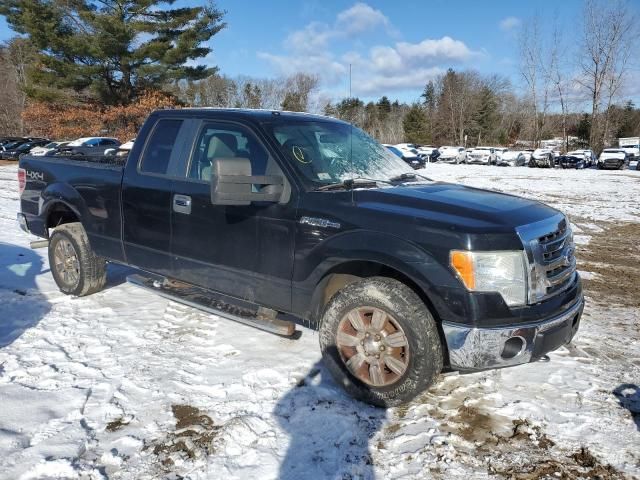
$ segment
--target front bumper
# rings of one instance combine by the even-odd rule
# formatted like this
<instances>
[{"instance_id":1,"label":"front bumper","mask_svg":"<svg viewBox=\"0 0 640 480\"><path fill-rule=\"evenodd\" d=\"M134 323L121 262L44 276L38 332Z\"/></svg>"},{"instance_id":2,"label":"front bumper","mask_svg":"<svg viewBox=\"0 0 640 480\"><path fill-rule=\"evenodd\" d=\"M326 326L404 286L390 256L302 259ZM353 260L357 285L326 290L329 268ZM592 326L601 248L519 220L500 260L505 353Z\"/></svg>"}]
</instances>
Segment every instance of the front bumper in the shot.
<instances>
[{"instance_id":1,"label":"front bumper","mask_svg":"<svg viewBox=\"0 0 640 480\"><path fill-rule=\"evenodd\" d=\"M467 159L467 163L472 164L490 165L492 163L491 162L490 158L486 157L480 158L472 157L468 157Z\"/></svg>"},{"instance_id":2,"label":"front bumper","mask_svg":"<svg viewBox=\"0 0 640 480\"><path fill-rule=\"evenodd\" d=\"M573 305L560 314L540 322L509 326L488 328L478 328L447 322L441 322L448 349L450 366L453 370L474 371L519 365L537 360L547 353L571 341L578 329L585 301L581 295Z\"/></svg>"}]
</instances>

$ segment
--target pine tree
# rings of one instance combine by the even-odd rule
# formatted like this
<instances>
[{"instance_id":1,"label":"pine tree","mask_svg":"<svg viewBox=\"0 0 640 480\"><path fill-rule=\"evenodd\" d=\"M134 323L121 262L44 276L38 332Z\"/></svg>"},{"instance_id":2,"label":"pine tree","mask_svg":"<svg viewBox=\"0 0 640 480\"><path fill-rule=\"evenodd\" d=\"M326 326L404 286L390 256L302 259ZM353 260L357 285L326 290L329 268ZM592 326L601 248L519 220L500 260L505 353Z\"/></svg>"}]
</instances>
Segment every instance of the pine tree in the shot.
<instances>
[{"instance_id":1,"label":"pine tree","mask_svg":"<svg viewBox=\"0 0 640 480\"><path fill-rule=\"evenodd\" d=\"M407 113L403 120L403 126L405 134L405 139L407 142L420 144L429 143L430 140L429 135L429 126L423 107L418 104L413 104Z\"/></svg>"},{"instance_id":2,"label":"pine tree","mask_svg":"<svg viewBox=\"0 0 640 480\"><path fill-rule=\"evenodd\" d=\"M216 72L216 68L203 65L187 65L188 61L206 57L212 50L202 45L226 26L222 21L223 15L214 5L177 8L162 8L161 4L174 3L157 0L80 0L62 1L40 0L3 0L0 4L0 12L14 31L27 36L39 51L38 60L40 67L31 73L32 89L29 93L31 97L44 98L60 89L68 89L90 95L106 104L129 104L144 90L162 88L166 83L204 78Z\"/></svg>"},{"instance_id":3,"label":"pine tree","mask_svg":"<svg viewBox=\"0 0 640 480\"><path fill-rule=\"evenodd\" d=\"M498 106L495 93L488 86L483 86L478 94L479 98L477 111L475 113L474 118L478 134L479 143L483 141L488 142L495 140L492 135L496 128L499 120L498 115Z\"/></svg>"}]
</instances>

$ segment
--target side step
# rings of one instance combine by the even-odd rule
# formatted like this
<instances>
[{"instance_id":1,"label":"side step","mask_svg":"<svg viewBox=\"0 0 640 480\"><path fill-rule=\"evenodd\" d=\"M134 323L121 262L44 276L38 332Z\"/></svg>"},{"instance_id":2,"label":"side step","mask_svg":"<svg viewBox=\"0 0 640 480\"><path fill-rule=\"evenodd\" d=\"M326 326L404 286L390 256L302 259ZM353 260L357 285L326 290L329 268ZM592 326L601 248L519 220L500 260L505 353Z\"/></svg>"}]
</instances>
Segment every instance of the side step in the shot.
<instances>
[{"instance_id":1,"label":"side step","mask_svg":"<svg viewBox=\"0 0 640 480\"><path fill-rule=\"evenodd\" d=\"M293 336L296 332L294 322L284 320L276 318L276 312L268 309L260 308L253 309L245 307L236 306L216 298L215 294L204 289L190 284L156 277L146 276L139 274L127 275L127 282L153 292L163 297L228 319L275 334L285 336Z\"/></svg>"}]
</instances>

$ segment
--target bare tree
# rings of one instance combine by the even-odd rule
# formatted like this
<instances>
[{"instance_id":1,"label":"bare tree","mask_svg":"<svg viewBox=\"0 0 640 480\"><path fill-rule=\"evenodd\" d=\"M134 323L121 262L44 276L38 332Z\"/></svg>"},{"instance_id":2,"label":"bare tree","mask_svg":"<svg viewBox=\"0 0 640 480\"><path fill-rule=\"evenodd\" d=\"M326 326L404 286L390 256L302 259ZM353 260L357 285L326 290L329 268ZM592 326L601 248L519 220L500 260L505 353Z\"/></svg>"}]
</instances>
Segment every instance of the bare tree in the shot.
<instances>
[{"instance_id":1,"label":"bare tree","mask_svg":"<svg viewBox=\"0 0 640 480\"><path fill-rule=\"evenodd\" d=\"M612 102L622 85L629 66L629 61L638 38L637 21L633 12L624 0L586 0L583 16L583 30L579 59L581 74L579 82L588 93L591 101L591 122L590 143L592 147L599 150L604 144L608 131L608 112ZM604 111L604 123L600 117Z\"/></svg>"},{"instance_id":2,"label":"bare tree","mask_svg":"<svg viewBox=\"0 0 640 480\"><path fill-rule=\"evenodd\" d=\"M520 73L527 85L531 102L534 141L537 146L542 134L549 105L549 96L550 90L549 77L545 72L545 60L544 49L539 17L534 17L531 21L525 22L519 34Z\"/></svg>"},{"instance_id":3,"label":"bare tree","mask_svg":"<svg viewBox=\"0 0 640 480\"><path fill-rule=\"evenodd\" d=\"M563 40L562 32L556 22L553 31L546 70L546 76L549 80L560 104L564 147L567 152L569 150L568 131L568 125L567 120L569 109L567 94L568 86L568 76L564 59L566 58L566 49Z\"/></svg>"},{"instance_id":4,"label":"bare tree","mask_svg":"<svg viewBox=\"0 0 640 480\"><path fill-rule=\"evenodd\" d=\"M284 83L285 93L282 103L283 110L300 111L307 111L309 106L310 95L317 90L319 79L317 75L312 75L305 73L296 73L286 79Z\"/></svg>"}]
</instances>

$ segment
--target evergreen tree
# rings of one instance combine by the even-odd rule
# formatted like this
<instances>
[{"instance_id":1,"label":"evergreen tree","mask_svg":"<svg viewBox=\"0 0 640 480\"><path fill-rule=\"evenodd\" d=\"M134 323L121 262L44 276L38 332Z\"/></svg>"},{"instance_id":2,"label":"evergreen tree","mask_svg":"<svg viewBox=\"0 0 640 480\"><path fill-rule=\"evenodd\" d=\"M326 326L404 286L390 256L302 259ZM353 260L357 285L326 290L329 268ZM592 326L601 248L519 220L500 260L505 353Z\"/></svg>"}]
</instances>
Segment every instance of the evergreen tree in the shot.
<instances>
[{"instance_id":1,"label":"evergreen tree","mask_svg":"<svg viewBox=\"0 0 640 480\"><path fill-rule=\"evenodd\" d=\"M495 93L487 86L483 86L479 91L478 107L475 113L474 118L478 133L479 142L483 141L488 142L495 140L492 135L499 121L498 114L498 104Z\"/></svg>"},{"instance_id":2,"label":"evergreen tree","mask_svg":"<svg viewBox=\"0 0 640 480\"><path fill-rule=\"evenodd\" d=\"M223 14L214 5L177 8L161 8L162 3L171 5L174 1L148 0L78 0L63 1L41 0L3 0L0 4L0 12L14 31L27 36L39 51L38 60L41 67L30 72L33 88L27 93L36 98L43 98L60 89L71 89L77 92L90 92L97 99L107 104L129 104L142 90L162 88L166 83L204 78L216 72L217 68L200 65L190 66L186 62L205 57L212 50L202 45L224 27Z\"/></svg>"},{"instance_id":3,"label":"evergreen tree","mask_svg":"<svg viewBox=\"0 0 640 480\"><path fill-rule=\"evenodd\" d=\"M423 103L427 109L431 112L435 109L436 105L436 91L434 83L431 79L426 85L421 97L424 98Z\"/></svg>"},{"instance_id":4,"label":"evergreen tree","mask_svg":"<svg viewBox=\"0 0 640 480\"><path fill-rule=\"evenodd\" d=\"M589 114L584 113L582 117L578 123L576 127L576 136L581 140L588 143L590 138L591 126L591 119Z\"/></svg>"},{"instance_id":5,"label":"evergreen tree","mask_svg":"<svg viewBox=\"0 0 640 480\"><path fill-rule=\"evenodd\" d=\"M407 142L420 144L429 143L430 140L429 135L429 126L423 107L418 104L413 104L403 119L403 126L405 135L405 139Z\"/></svg>"}]
</instances>

